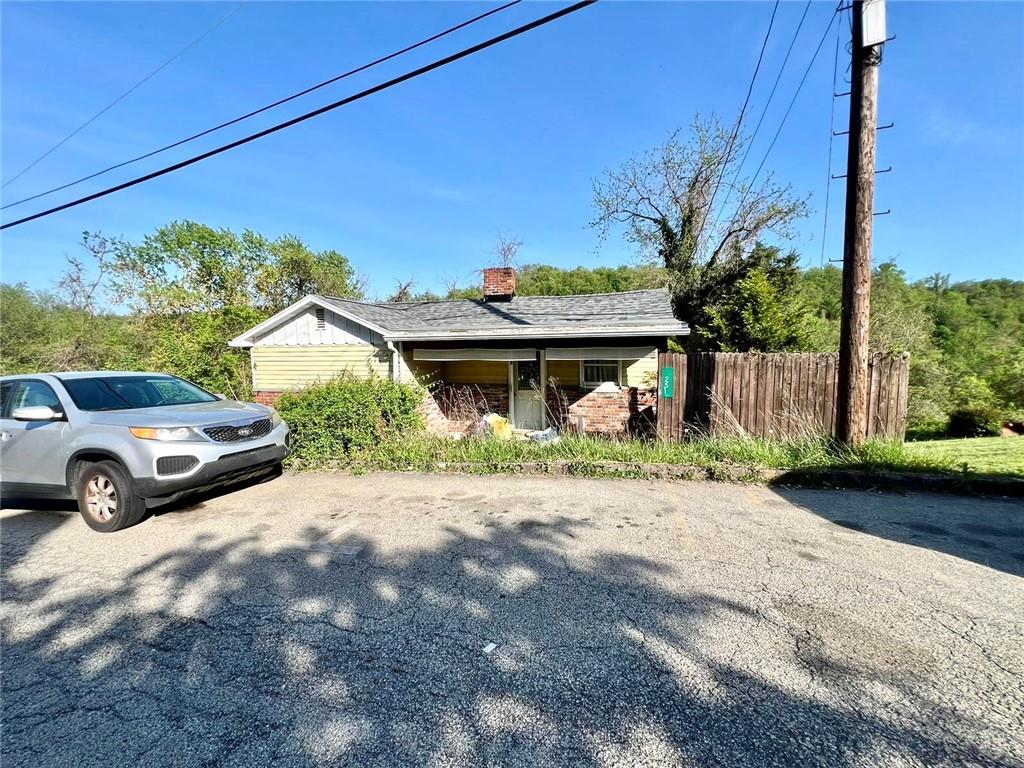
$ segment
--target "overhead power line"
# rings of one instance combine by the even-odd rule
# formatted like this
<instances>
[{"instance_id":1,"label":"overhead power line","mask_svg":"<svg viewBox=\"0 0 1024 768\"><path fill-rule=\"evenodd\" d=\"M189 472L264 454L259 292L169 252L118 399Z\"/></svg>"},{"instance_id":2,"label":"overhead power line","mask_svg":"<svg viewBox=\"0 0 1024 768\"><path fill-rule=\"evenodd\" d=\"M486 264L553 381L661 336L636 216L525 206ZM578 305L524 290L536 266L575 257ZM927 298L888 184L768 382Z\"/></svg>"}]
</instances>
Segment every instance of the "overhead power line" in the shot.
<instances>
[{"instance_id":1,"label":"overhead power line","mask_svg":"<svg viewBox=\"0 0 1024 768\"><path fill-rule=\"evenodd\" d=\"M738 180L757 135L764 120L786 67L811 5L812 0L807 0L801 17L796 28L776 77L764 106L753 131L747 141L746 148L726 192L726 197L717 215L711 233L715 231L731 197L732 192Z\"/></svg>"},{"instance_id":2,"label":"overhead power line","mask_svg":"<svg viewBox=\"0 0 1024 768\"><path fill-rule=\"evenodd\" d=\"M829 22L804 72L802 77L773 138L750 182L752 186L763 168L783 129L795 103L824 43L838 14L838 7L830 17Z\"/></svg>"},{"instance_id":3,"label":"overhead power line","mask_svg":"<svg viewBox=\"0 0 1024 768\"><path fill-rule=\"evenodd\" d=\"M708 217L710 217L714 209L714 201L732 153L732 149L742 127L742 123L763 58L764 54L773 26L780 0L775 0L770 21L763 40L753 74L750 81L746 95L732 133L727 142L725 158L722 163L720 171L707 206L707 213L701 220L701 226L698 232L697 242L700 241Z\"/></svg>"},{"instance_id":4,"label":"overhead power line","mask_svg":"<svg viewBox=\"0 0 1024 768\"><path fill-rule=\"evenodd\" d=\"M160 72L198 44L240 10L246 0L242 0L238 5L222 16L211 26L172 56L101 109L67 135L36 158L20 171L4 182L0 188L5 188L63 145L72 138L147 82Z\"/></svg>"},{"instance_id":5,"label":"overhead power line","mask_svg":"<svg viewBox=\"0 0 1024 768\"><path fill-rule=\"evenodd\" d=\"M237 117L164 146L110 166L70 182L4 205L0 209L5 210L68 188L139 161L152 157L253 117L371 68L428 44L520 3L523 0L512 0L502 5L494 8L415 43L356 68L335 76L295 93Z\"/></svg>"},{"instance_id":6,"label":"overhead power line","mask_svg":"<svg viewBox=\"0 0 1024 768\"><path fill-rule=\"evenodd\" d=\"M6 229L68 209L137 185L181 169L331 111L432 71L559 19L594 4L598 0L583 0L572 5L485 41L347 97L237 140L179 162L128 181L72 201L2 225L0 229Z\"/></svg>"},{"instance_id":7,"label":"overhead power line","mask_svg":"<svg viewBox=\"0 0 1024 768\"><path fill-rule=\"evenodd\" d=\"M823 225L820 266L824 267L829 210L833 145L835 136L834 123L836 92L839 47L841 27L837 27L833 71L832 86L830 94L831 102L830 116L829 141L827 159L826 185L823 216Z\"/></svg>"}]
</instances>

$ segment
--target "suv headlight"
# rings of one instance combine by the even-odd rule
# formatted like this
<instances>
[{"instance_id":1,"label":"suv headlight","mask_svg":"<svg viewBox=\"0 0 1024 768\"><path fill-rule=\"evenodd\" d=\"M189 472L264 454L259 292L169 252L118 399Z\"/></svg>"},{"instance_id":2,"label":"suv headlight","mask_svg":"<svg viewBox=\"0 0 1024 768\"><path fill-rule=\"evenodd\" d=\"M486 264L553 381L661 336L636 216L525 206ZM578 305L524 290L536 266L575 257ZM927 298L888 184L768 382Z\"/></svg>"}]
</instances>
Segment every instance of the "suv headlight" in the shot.
<instances>
[{"instance_id":1,"label":"suv headlight","mask_svg":"<svg viewBox=\"0 0 1024 768\"><path fill-rule=\"evenodd\" d=\"M271 414L272 428L275 428L282 423L283 419L280 416L276 410L273 410Z\"/></svg>"},{"instance_id":2,"label":"suv headlight","mask_svg":"<svg viewBox=\"0 0 1024 768\"><path fill-rule=\"evenodd\" d=\"M195 429L190 427L173 427L161 428L139 427L130 427L129 430L134 437L141 439L173 442L192 441L205 441L204 437Z\"/></svg>"}]
</instances>

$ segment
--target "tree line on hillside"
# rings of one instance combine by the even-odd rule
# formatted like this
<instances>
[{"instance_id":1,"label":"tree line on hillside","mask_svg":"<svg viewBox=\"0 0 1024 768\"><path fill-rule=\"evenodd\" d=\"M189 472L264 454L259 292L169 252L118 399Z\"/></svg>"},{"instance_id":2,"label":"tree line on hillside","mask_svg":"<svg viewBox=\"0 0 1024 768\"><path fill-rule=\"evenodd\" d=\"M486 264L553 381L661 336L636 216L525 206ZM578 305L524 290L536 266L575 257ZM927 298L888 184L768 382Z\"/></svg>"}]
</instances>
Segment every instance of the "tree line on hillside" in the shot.
<instances>
[{"instance_id":1,"label":"tree line on hillside","mask_svg":"<svg viewBox=\"0 0 1024 768\"><path fill-rule=\"evenodd\" d=\"M713 117L696 119L685 142L677 131L661 146L630 159L594 182L595 228L602 239L616 232L636 248L635 266L563 269L536 263L518 266L517 291L520 295L572 295L668 287L676 316L692 325L693 335L677 340L685 349L712 351L835 351L838 347L842 273L833 266L801 270L797 253L774 244L792 237L794 223L809 212L807 201L769 175L742 176L746 140ZM83 239L88 264L74 257L53 292L35 292L22 285L2 286L0 368L4 372L96 368L146 368L172 371L225 394L244 397L251 386L247 354L227 347L228 340L309 292L365 299L365 285L344 255L332 250L316 252L292 234L272 240L251 231L236 233L184 220L162 227L138 244L85 232ZM956 408L977 409L1019 419L1024 411L1024 281L988 280L951 284L943 274L912 283L894 262L874 268L870 341L875 351L911 354L910 424L918 427L939 424ZM451 285L443 295L414 291L412 280L398 284L389 301L480 299L480 287ZM521 241L501 237L493 255L499 265L517 264Z\"/></svg>"},{"instance_id":2,"label":"tree line on hillside","mask_svg":"<svg viewBox=\"0 0 1024 768\"><path fill-rule=\"evenodd\" d=\"M228 340L311 292L354 298L363 296L363 285L346 257L334 250L315 252L298 237L288 235L272 240L248 230L240 234L183 220L160 228L137 244L86 231L82 241L88 259L69 258L68 269L52 291L33 291L24 285L3 285L0 297L0 320L3 330L0 346L0 370L7 373L47 370L115 369L171 371L217 392L244 399L252 391L247 352L227 347Z\"/></svg>"},{"instance_id":3,"label":"tree line on hillside","mask_svg":"<svg viewBox=\"0 0 1024 768\"><path fill-rule=\"evenodd\" d=\"M151 369L172 371L218 392L245 397L251 385L246 352L227 347L228 340L309 292L365 299L365 287L346 258L335 251L316 253L294 236L270 240L248 232L240 234L182 221L160 229L137 246L88 234L83 242L94 261L90 268L75 259L53 292L33 291L23 285L2 285L0 367L3 373L81 369ZM875 268L872 292L871 344L874 351L911 353L911 424L918 427L943 421L956 408L995 408L1006 418L1020 418L1024 405L1024 281L1000 279L951 283L941 274L911 283L894 262ZM706 324L686 342L688 348L712 351L837 351L842 273L834 266L800 270L795 256L758 243L756 260L763 265L719 294L702 312ZM517 272L519 295L571 295L663 287L670 279L666 269L650 265L564 269L548 265L525 264ZM453 288L444 296L415 294L416 301L480 297L479 286ZM113 302L129 311L119 314L109 311Z\"/></svg>"}]
</instances>

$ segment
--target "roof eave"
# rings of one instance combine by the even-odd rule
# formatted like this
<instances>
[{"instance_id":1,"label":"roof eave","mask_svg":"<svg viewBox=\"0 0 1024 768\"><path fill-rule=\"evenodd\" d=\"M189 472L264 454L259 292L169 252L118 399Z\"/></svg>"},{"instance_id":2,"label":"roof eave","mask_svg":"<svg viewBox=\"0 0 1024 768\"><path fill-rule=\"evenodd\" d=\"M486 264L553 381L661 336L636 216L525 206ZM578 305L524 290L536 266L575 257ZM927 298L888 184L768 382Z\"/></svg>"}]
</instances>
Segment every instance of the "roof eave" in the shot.
<instances>
[{"instance_id":1,"label":"roof eave","mask_svg":"<svg viewBox=\"0 0 1024 768\"><path fill-rule=\"evenodd\" d=\"M269 318L228 342L228 346L236 348L249 348L255 346L255 338L268 332L277 326L295 316L311 305L315 305L346 318L384 337L390 332L384 328L341 307L336 304L317 295L307 295Z\"/></svg>"},{"instance_id":2,"label":"roof eave","mask_svg":"<svg viewBox=\"0 0 1024 768\"><path fill-rule=\"evenodd\" d=\"M690 329L685 322L638 327L586 328L533 328L521 333L513 333L497 330L430 331L407 331L384 334L384 338L389 341L434 341L480 339L509 340L514 339L613 337L636 337L658 335L689 335Z\"/></svg>"}]
</instances>

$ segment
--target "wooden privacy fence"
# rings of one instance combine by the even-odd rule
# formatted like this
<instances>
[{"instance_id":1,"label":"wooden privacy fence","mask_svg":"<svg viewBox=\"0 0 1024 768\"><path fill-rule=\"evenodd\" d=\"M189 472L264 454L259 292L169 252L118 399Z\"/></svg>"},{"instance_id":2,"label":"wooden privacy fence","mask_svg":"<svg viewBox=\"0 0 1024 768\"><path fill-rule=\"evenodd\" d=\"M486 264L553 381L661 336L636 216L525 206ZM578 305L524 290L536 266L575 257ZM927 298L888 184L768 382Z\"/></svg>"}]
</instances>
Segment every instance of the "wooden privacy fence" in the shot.
<instances>
[{"instance_id":1,"label":"wooden privacy fence","mask_svg":"<svg viewBox=\"0 0 1024 768\"><path fill-rule=\"evenodd\" d=\"M800 353L660 353L659 358L659 397L657 413L658 436L664 439L677 439L693 429L719 434L745 434L774 438L836 434L838 371L838 355L827 353L804 354ZM903 439L906 424L909 360L907 355L876 355L869 359L868 437Z\"/></svg>"}]
</instances>

